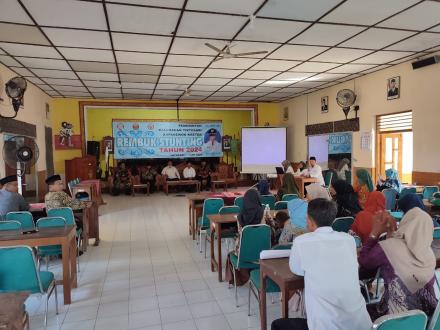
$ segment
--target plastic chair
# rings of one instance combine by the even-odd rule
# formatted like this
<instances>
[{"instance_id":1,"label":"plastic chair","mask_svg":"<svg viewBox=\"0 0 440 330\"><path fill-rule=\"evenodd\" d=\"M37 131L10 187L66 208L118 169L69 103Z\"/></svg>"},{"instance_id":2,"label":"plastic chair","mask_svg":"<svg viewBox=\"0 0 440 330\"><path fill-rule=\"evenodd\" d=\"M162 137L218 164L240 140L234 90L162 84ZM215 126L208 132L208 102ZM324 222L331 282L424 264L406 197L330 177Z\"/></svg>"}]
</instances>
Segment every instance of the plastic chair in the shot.
<instances>
[{"instance_id":1,"label":"plastic chair","mask_svg":"<svg viewBox=\"0 0 440 330\"><path fill-rule=\"evenodd\" d=\"M66 225L71 226L76 226L74 215L72 209L69 207L62 207L60 208L56 208L48 210L47 213L48 217L62 217L66 221ZM82 231L80 228L76 228L77 240L77 255L78 269L78 273L80 270L79 257L79 253L81 245L81 241L83 241L83 244L87 244L89 242L84 242L83 239L82 235Z\"/></svg>"},{"instance_id":2,"label":"plastic chair","mask_svg":"<svg viewBox=\"0 0 440 330\"><path fill-rule=\"evenodd\" d=\"M386 202L386 210L389 210L394 211L396 207L397 195L398 194L396 190L394 189L385 189L381 192L384 194Z\"/></svg>"},{"instance_id":3,"label":"plastic chair","mask_svg":"<svg viewBox=\"0 0 440 330\"><path fill-rule=\"evenodd\" d=\"M440 192L435 192L432 197L434 199L440 199Z\"/></svg>"},{"instance_id":4,"label":"plastic chair","mask_svg":"<svg viewBox=\"0 0 440 330\"><path fill-rule=\"evenodd\" d=\"M234 201L234 205L239 207L241 210L243 207L243 196L240 196L236 197Z\"/></svg>"},{"instance_id":5,"label":"plastic chair","mask_svg":"<svg viewBox=\"0 0 440 330\"><path fill-rule=\"evenodd\" d=\"M423 195L423 199L427 199L429 200L433 197L434 193L439 192L439 187L437 186L425 186L422 193Z\"/></svg>"},{"instance_id":6,"label":"plastic chair","mask_svg":"<svg viewBox=\"0 0 440 330\"><path fill-rule=\"evenodd\" d=\"M219 213L220 214L237 214L241 211L239 207L234 205L235 206L224 206L220 208ZM235 239L237 232L236 230L231 230L224 233L222 233L222 239ZM206 237L209 238L210 234L210 228L207 229ZM227 245L227 249L229 252L229 240L226 241ZM206 245L205 247L205 256L206 254Z\"/></svg>"},{"instance_id":7,"label":"plastic chair","mask_svg":"<svg viewBox=\"0 0 440 330\"><path fill-rule=\"evenodd\" d=\"M233 206L224 206L220 208L219 213L220 214L236 214L240 213L240 207L239 207L235 205Z\"/></svg>"},{"instance_id":8,"label":"plastic chair","mask_svg":"<svg viewBox=\"0 0 440 330\"><path fill-rule=\"evenodd\" d=\"M440 329L440 316L439 318L440 312L440 299L437 304L433 314L430 319L426 330L436 330ZM439 286L439 280L438 275L439 274L435 273L436 283L437 281L437 286Z\"/></svg>"},{"instance_id":9,"label":"plastic chair","mask_svg":"<svg viewBox=\"0 0 440 330\"><path fill-rule=\"evenodd\" d=\"M201 242L202 233L205 233L205 258L206 256L207 231L210 227L210 221L207 215L218 214L220 209L224 206L224 201L220 198L209 198L204 200L202 216L198 220L199 236L198 234L199 240L198 239L199 247L199 252L202 252Z\"/></svg>"},{"instance_id":10,"label":"plastic chair","mask_svg":"<svg viewBox=\"0 0 440 330\"><path fill-rule=\"evenodd\" d=\"M56 256L62 254L62 249L61 245L51 245L47 246L38 246L38 258L45 258L46 262L46 270L48 270L49 260L50 256ZM38 220L36 225L37 229L45 228L64 227L66 226L66 222L64 218L60 217L45 217Z\"/></svg>"},{"instance_id":11,"label":"plastic chair","mask_svg":"<svg viewBox=\"0 0 440 330\"><path fill-rule=\"evenodd\" d=\"M21 233L22 231L22 227L20 222L13 220L9 220L11 221L4 220L6 221L0 221L0 231L16 231L17 233Z\"/></svg>"},{"instance_id":12,"label":"plastic chair","mask_svg":"<svg viewBox=\"0 0 440 330\"><path fill-rule=\"evenodd\" d=\"M345 171L345 175L346 181L347 183L352 184L352 171Z\"/></svg>"},{"instance_id":13,"label":"plastic chair","mask_svg":"<svg viewBox=\"0 0 440 330\"><path fill-rule=\"evenodd\" d=\"M285 202L295 199L298 199L299 198L297 194L286 194L282 196L282 201L286 201Z\"/></svg>"},{"instance_id":14,"label":"plastic chair","mask_svg":"<svg viewBox=\"0 0 440 330\"><path fill-rule=\"evenodd\" d=\"M261 203L264 204L269 205L269 208L272 210L274 210L276 199L274 195L262 195L261 198Z\"/></svg>"},{"instance_id":15,"label":"plastic chair","mask_svg":"<svg viewBox=\"0 0 440 330\"><path fill-rule=\"evenodd\" d=\"M440 227L436 227L435 229L434 227L433 234L433 238L436 239L440 239Z\"/></svg>"},{"instance_id":16,"label":"plastic chair","mask_svg":"<svg viewBox=\"0 0 440 330\"><path fill-rule=\"evenodd\" d=\"M427 318L426 314L422 311L418 310L412 310L408 311L394 314L389 314L381 317L375 320L373 324L372 329L386 330L424 330L426 326L427 322Z\"/></svg>"},{"instance_id":17,"label":"plastic chair","mask_svg":"<svg viewBox=\"0 0 440 330\"><path fill-rule=\"evenodd\" d=\"M248 297L248 316L250 316L250 303L251 291L254 295L258 302L259 300L259 293L261 289L260 277L261 273L260 274L260 269L255 269L250 272L249 288ZM267 278L266 281L266 288L265 292L268 293L275 293L280 292L280 289L278 285L269 278Z\"/></svg>"},{"instance_id":18,"label":"plastic chair","mask_svg":"<svg viewBox=\"0 0 440 330\"><path fill-rule=\"evenodd\" d=\"M235 293L236 306L238 307L238 297L236 280L235 271L243 268L252 270L259 268L259 257L261 251L270 249L271 245L271 230L269 226L264 224L257 225L250 225L243 227L243 228L240 234L239 250L239 254L231 253L230 258L231 264L234 268L233 272Z\"/></svg>"},{"instance_id":19,"label":"plastic chair","mask_svg":"<svg viewBox=\"0 0 440 330\"><path fill-rule=\"evenodd\" d=\"M416 194L417 192L415 187L406 187L408 188L403 188L400 193L399 198L399 199L405 196L405 195L413 193Z\"/></svg>"},{"instance_id":20,"label":"plastic chair","mask_svg":"<svg viewBox=\"0 0 440 330\"><path fill-rule=\"evenodd\" d=\"M287 201L279 201L275 203L275 205L274 209L277 210L286 210L288 207Z\"/></svg>"},{"instance_id":21,"label":"plastic chair","mask_svg":"<svg viewBox=\"0 0 440 330\"><path fill-rule=\"evenodd\" d=\"M337 218L333 221L332 226L333 230L340 232L343 232L348 233L348 232L352 225L354 221L354 218L352 217L339 217L341 218Z\"/></svg>"},{"instance_id":22,"label":"plastic chair","mask_svg":"<svg viewBox=\"0 0 440 330\"><path fill-rule=\"evenodd\" d=\"M27 211L19 211L17 212L10 212L6 214L5 220L10 221L17 221L21 223L22 230L25 231L30 230L34 230L35 228L33 217L31 213Z\"/></svg>"},{"instance_id":23,"label":"plastic chair","mask_svg":"<svg viewBox=\"0 0 440 330\"><path fill-rule=\"evenodd\" d=\"M325 184L325 188L328 189L330 188L333 176L333 172L329 171L327 171L324 178Z\"/></svg>"},{"instance_id":24,"label":"plastic chair","mask_svg":"<svg viewBox=\"0 0 440 330\"><path fill-rule=\"evenodd\" d=\"M27 246L15 246L13 247L0 247L0 292L23 292L38 293L44 295L46 298L44 323L47 327L47 320L48 302L52 293L55 292L56 314L58 314L58 309L57 290L53 272L38 272L35 257L31 248Z\"/></svg>"}]
</instances>

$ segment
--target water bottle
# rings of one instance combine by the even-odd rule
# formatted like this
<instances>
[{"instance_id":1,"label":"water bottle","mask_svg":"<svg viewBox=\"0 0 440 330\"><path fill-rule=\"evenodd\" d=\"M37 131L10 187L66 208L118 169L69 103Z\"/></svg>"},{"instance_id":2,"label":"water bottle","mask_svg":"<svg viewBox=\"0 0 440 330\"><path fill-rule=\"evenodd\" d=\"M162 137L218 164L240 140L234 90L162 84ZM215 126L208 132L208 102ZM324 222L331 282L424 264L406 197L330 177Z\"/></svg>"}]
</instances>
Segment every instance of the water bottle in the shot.
<instances>
[{"instance_id":1,"label":"water bottle","mask_svg":"<svg viewBox=\"0 0 440 330\"><path fill-rule=\"evenodd\" d=\"M269 218L270 216L270 209L269 204L266 204L265 209L265 218Z\"/></svg>"}]
</instances>

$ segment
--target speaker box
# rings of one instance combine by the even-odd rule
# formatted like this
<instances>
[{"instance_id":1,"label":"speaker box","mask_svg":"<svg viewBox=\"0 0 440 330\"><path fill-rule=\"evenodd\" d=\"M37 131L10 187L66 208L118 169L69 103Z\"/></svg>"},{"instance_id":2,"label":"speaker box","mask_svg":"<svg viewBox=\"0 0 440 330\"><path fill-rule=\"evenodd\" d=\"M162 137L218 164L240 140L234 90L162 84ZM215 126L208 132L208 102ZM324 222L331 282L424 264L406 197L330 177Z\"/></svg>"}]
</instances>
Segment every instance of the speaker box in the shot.
<instances>
[{"instance_id":1,"label":"speaker box","mask_svg":"<svg viewBox=\"0 0 440 330\"><path fill-rule=\"evenodd\" d=\"M87 153L88 155L92 155L96 157L97 161L99 161L100 149L100 143L97 141L87 141Z\"/></svg>"},{"instance_id":2,"label":"speaker box","mask_svg":"<svg viewBox=\"0 0 440 330\"><path fill-rule=\"evenodd\" d=\"M440 55L435 55L412 63L413 70L414 69L416 69L435 64L440 62Z\"/></svg>"}]
</instances>

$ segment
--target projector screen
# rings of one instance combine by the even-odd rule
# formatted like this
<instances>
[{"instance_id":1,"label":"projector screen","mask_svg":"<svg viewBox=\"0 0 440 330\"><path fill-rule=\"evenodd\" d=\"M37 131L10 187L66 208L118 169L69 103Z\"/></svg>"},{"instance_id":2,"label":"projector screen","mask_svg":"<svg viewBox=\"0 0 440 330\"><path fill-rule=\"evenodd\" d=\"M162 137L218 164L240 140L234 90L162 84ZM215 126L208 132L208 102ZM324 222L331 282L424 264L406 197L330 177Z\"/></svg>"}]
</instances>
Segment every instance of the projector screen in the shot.
<instances>
[{"instance_id":1,"label":"projector screen","mask_svg":"<svg viewBox=\"0 0 440 330\"><path fill-rule=\"evenodd\" d=\"M282 162L286 159L286 127L242 127L242 159L241 163L242 167L242 173L269 174L276 173L275 167L280 167Z\"/></svg>"}]
</instances>

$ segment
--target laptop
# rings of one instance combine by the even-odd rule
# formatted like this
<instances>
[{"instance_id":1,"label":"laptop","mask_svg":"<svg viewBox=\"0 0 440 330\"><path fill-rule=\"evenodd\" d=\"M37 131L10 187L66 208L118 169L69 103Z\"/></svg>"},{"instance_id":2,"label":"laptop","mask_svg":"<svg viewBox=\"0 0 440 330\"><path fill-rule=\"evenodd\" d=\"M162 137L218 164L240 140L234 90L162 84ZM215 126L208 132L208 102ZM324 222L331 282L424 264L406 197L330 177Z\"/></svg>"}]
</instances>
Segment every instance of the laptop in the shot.
<instances>
[{"instance_id":1,"label":"laptop","mask_svg":"<svg viewBox=\"0 0 440 330\"><path fill-rule=\"evenodd\" d=\"M281 167L275 167L277 175L278 174L284 174L284 169Z\"/></svg>"}]
</instances>

